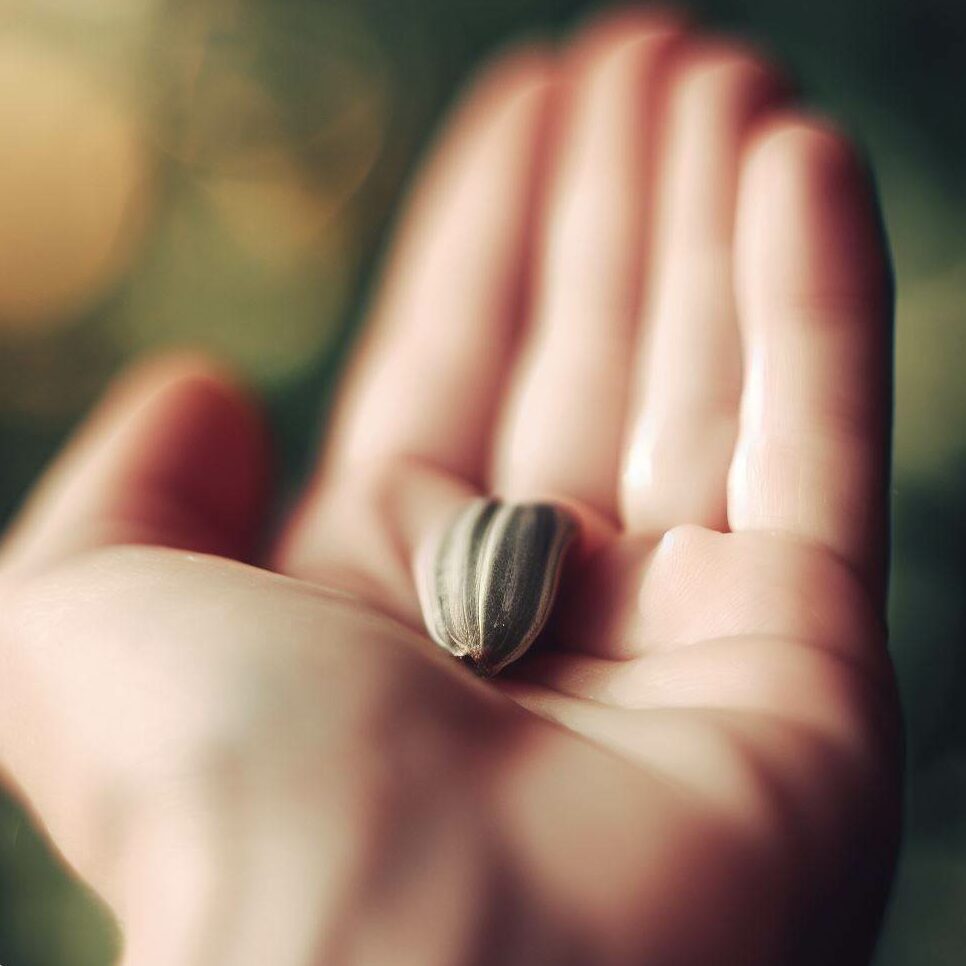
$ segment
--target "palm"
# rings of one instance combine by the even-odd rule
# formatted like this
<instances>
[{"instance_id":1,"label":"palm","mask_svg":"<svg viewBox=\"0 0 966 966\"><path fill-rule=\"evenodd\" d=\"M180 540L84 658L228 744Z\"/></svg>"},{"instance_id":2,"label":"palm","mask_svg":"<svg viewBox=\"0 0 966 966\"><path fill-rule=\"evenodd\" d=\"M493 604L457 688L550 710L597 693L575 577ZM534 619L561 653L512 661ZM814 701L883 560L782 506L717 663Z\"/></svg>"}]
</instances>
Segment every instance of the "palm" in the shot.
<instances>
[{"instance_id":1,"label":"palm","mask_svg":"<svg viewBox=\"0 0 966 966\"><path fill-rule=\"evenodd\" d=\"M318 704L366 708L389 745L385 705L403 722L434 721L429 820L418 823L427 871L402 892L437 899L452 880L512 886L512 897L488 908L507 935L477 958L487 962L701 963L842 962L862 955L881 905L894 850L896 803L895 707L882 624L885 562L889 291L873 205L857 164L841 138L787 111L781 81L745 52L688 36L677 25L629 16L590 29L560 58L532 52L499 65L468 100L417 193L367 339L349 379L318 474L273 554L275 577L239 568L238 610L225 620L243 636L280 614L312 639L276 657L295 691L305 687L300 662L316 645L336 663L319 684ZM551 624L530 655L493 685L476 681L427 643L414 588L412 564L428 534L470 497L489 490L511 498L566 502L583 523ZM151 465L144 441L162 435L143 412L101 449L100 467L56 488L7 549L16 570L49 563L51 533L71 534L57 556L90 544L146 541L240 557L259 514L256 432L234 403L193 403L192 412L223 412L200 427L168 400L164 425L198 436L168 448L202 454L170 489L197 504L187 517L143 493L135 513L125 493L164 484L172 471ZM224 562L212 561L194 594L199 641L221 594ZM445 929L410 951L413 962L448 962ZM88 621L97 634L130 608L112 594ZM151 560L163 587L184 582L184 560ZM405 840L411 800L403 794L389 824ZM110 497L111 525L91 535L77 521L99 520ZM354 595L350 605L315 593L319 583ZM311 628L335 625L340 639L317 645Z\"/></svg>"},{"instance_id":2,"label":"palm","mask_svg":"<svg viewBox=\"0 0 966 966\"><path fill-rule=\"evenodd\" d=\"M632 923L649 889L668 889L699 841L710 895L698 900L693 887L666 894L660 907L678 929L696 907L717 911L680 962L708 961L710 935L739 944L713 953L723 962L755 959L741 943L752 916L822 915L827 931L795 948L821 962L858 954L886 880L894 822L895 711L882 622L888 306L886 272L869 197L855 161L837 136L780 110L785 94L772 71L741 52L681 39L674 25L618 21L589 32L566 57L568 105L549 145L546 132L555 82L545 61L527 56L497 70L470 101L417 197L379 306L374 334L353 374L322 471L279 557L290 573L349 586L398 618L420 625L411 575L405 564L429 526L481 487L518 499L562 499L583 517L588 538L567 573L559 607L541 646L496 686L527 709L615 751L641 768L640 800L621 835L629 875L641 857L628 842L660 837L676 845L649 869L625 910ZM820 893L856 859L848 817L858 814L883 860L830 916ZM830 854L829 865L796 896L780 885L788 870ZM755 873L741 886L717 867L744 853ZM606 851L615 827L601 815L587 847ZM684 809L668 783L698 804ZM652 145L661 147L664 164L655 174Z\"/></svg>"},{"instance_id":3,"label":"palm","mask_svg":"<svg viewBox=\"0 0 966 966\"><path fill-rule=\"evenodd\" d=\"M556 910L551 940L537 932L526 952L502 950L494 962L555 962L582 940L594 953L574 953L575 962L787 963L864 961L891 867L895 829L895 711L882 630L867 591L834 556L782 536L720 533L693 526L675 531L670 540L617 537L570 571L562 605L541 646L495 686L537 717L522 720L507 706L477 710L472 690L458 699L462 714L477 723L464 735L470 761L480 732L501 734L505 760L492 770L492 809L506 809L506 786L524 785L526 806L506 819L508 841L518 844L539 824L541 831L523 851L533 893L503 916L526 931L544 907ZM541 726L539 718L559 723L604 752ZM604 640L641 653L597 656ZM567 925L580 911L587 932L568 933ZM469 840L481 819L474 809L465 815ZM844 891L829 886L861 869ZM507 719L499 729L483 722L495 713ZM451 713L450 698L440 699L439 714ZM528 749L522 767L517 748Z\"/></svg>"}]
</instances>

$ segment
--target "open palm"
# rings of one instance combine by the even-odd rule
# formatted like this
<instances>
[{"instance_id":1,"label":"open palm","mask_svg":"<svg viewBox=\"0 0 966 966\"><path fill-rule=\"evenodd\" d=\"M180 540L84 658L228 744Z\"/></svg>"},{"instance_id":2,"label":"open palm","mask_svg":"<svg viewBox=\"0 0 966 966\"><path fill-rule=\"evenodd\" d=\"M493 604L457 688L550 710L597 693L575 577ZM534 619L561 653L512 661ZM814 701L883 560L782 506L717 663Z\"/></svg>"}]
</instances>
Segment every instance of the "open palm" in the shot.
<instances>
[{"instance_id":1,"label":"open palm","mask_svg":"<svg viewBox=\"0 0 966 966\"><path fill-rule=\"evenodd\" d=\"M469 94L418 187L367 336L336 411L318 474L274 550L272 574L219 561L150 550L134 569L155 571L161 586L194 586L192 634L206 621L205 581L240 602L225 621L299 635L305 608L343 636L322 646L344 656L306 700L368 708L352 746L370 740L390 758L413 721L434 721L427 765L395 764L391 848L390 898L366 901L357 929L370 936L319 962L755 964L860 962L870 949L893 863L898 806L897 715L883 621L886 564L891 290L873 196L862 167L841 135L793 110L785 82L756 56L665 19L624 14L585 28L564 52L523 51L501 59ZM423 640L412 563L440 524L479 493L564 502L582 523L551 624L531 654L496 682L482 684ZM257 428L235 409L209 430L223 441L218 462L190 474L196 489L227 482L231 466L247 481L210 535L176 513L137 527L87 538L86 544L145 542L238 557L257 514ZM30 558L66 521L48 493L7 552L11 570L31 571ZM167 369L151 405L158 416L181 378ZM131 569L125 556L96 563L100 574ZM82 618L103 629L112 618L91 616L87 583ZM385 657L385 642L398 640L399 656Z\"/></svg>"},{"instance_id":2,"label":"open palm","mask_svg":"<svg viewBox=\"0 0 966 966\"><path fill-rule=\"evenodd\" d=\"M668 879L689 875L687 918L697 923L700 886L720 879L758 915L785 882L811 870L850 876L865 865L853 821L863 809L862 834L887 834L893 817L894 718L882 623L890 312L888 277L871 193L853 153L840 136L788 109L783 80L754 56L666 23L627 18L593 26L556 61L532 51L501 62L470 96L418 193L365 347L344 398L318 484L282 557L288 569L311 578L349 571L413 624L419 619L409 569L392 570L397 541L415 541L471 489L518 499L559 499L578 510L592 536L570 571L546 646L500 686L523 705L636 761L654 785L683 789L699 804L692 812L645 789L633 820L670 844L667 869L650 869L664 914L671 915ZM757 854L750 865L704 841L710 817L726 817ZM387 540L386 563L372 563L368 535ZM838 929L857 914L839 907ZM755 881L737 884L735 863Z\"/></svg>"}]
</instances>

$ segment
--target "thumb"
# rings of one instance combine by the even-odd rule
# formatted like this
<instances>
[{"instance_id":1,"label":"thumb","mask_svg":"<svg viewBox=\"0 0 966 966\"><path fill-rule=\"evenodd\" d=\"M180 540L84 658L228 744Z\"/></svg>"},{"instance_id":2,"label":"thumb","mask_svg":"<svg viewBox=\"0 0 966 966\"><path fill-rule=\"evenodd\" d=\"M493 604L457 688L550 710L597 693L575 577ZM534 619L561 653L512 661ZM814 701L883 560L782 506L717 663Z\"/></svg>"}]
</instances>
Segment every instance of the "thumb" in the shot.
<instances>
[{"instance_id":1,"label":"thumb","mask_svg":"<svg viewBox=\"0 0 966 966\"><path fill-rule=\"evenodd\" d=\"M182 355L158 358L134 366L116 381L32 493L0 550L0 565L6 572L35 570L85 550L112 544L153 544L233 557L250 555L261 519L267 488L267 437L259 412L240 389L214 365L198 357Z\"/></svg>"}]
</instances>

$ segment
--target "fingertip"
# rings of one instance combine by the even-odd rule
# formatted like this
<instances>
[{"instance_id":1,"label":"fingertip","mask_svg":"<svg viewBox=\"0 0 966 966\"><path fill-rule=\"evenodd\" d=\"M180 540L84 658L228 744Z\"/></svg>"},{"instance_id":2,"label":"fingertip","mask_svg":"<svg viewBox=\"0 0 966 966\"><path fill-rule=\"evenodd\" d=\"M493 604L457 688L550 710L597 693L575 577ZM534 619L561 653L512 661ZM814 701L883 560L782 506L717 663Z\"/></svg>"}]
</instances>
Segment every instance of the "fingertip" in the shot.
<instances>
[{"instance_id":1,"label":"fingertip","mask_svg":"<svg viewBox=\"0 0 966 966\"><path fill-rule=\"evenodd\" d=\"M672 82L675 99L681 102L702 102L728 106L741 124L762 116L767 109L776 109L797 95L797 85L784 69L753 46L737 39L723 39L715 37L695 37L677 54Z\"/></svg>"},{"instance_id":2,"label":"fingertip","mask_svg":"<svg viewBox=\"0 0 966 966\"><path fill-rule=\"evenodd\" d=\"M650 9L622 9L594 15L576 28L561 54L562 73L569 87L575 87L592 75L607 71L623 73L621 65L627 62L640 65L647 71L663 67L672 53L682 45L688 33L687 22L683 16L673 11Z\"/></svg>"},{"instance_id":3,"label":"fingertip","mask_svg":"<svg viewBox=\"0 0 966 966\"><path fill-rule=\"evenodd\" d=\"M445 193L474 156L484 151L487 143L505 138L515 139L520 130L539 126L538 120L548 106L557 75L554 54L546 45L530 42L511 46L497 51L468 77L456 97L433 141L428 164L415 185L412 194L409 216L409 225L419 224L427 209L434 209L437 196Z\"/></svg>"},{"instance_id":4,"label":"fingertip","mask_svg":"<svg viewBox=\"0 0 966 966\"><path fill-rule=\"evenodd\" d=\"M498 50L477 70L471 75L458 99L458 113L467 127L474 127L474 122L498 114L519 104L546 97L557 79L558 67L553 50L546 44L531 41L523 44L517 43Z\"/></svg>"},{"instance_id":5,"label":"fingertip","mask_svg":"<svg viewBox=\"0 0 966 966\"><path fill-rule=\"evenodd\" d=\"M830 120L792 111L773 116L756 131L747 146L739 202L739 250L745 253L745 271L759 276L756 285L766 285L807 309L851 308L861 301L880 311L891 295L891 275L876 194L867 161L852 139ZM779 225L795 225L795 232L781 232Z\"/></svg>"},{"instance_id":6,"label":"fingertip","mask_svg":"<svg viewBox=\"0 0 966 966\"><path fill-rule=\"evenodd\" d=\"M258 516L267 495L271 457L268 424L260 406L241 378L226 365L196 352L182 352L145 360L121 377L122 391L127 393L132 414L140 409L138 433L145 451L141 464L147 474L159 474L161 484L193 501L199 514L210 521L219 521L218 533L249 539L249 522ZM137 443L132 441L132 454L136 454Z\"/></svg>"},{"instance_id":7,"label":"fingertip","mask_svg":"<svg viewBox=\"0 0 966 966\"><path fill-rule=\"evenodd\" d=\"M213 446L217 455L248 471L263 464L269 453L268 426L260 405L240 375L225 363L194 350L182 350L148 356L134 361L117 376L107 390L102 405L103 419L133 417L178 428L182 434L190 429L193 448Z\"/></svg>"},{"instance_id":8,"label":"fingertip","mask_svg":"<svg viewBox=\"0 0 966 966\"><path fill-rule=\"evenodd\" d=\"M628 43L634 43L642 40L658 40L680 36L688 31L691 20L685 12L669 7L650 6L646 7L618 7L592 14L577 22L571 33L568 48L568 56L577 62L591 60Z\"/></svg>"},{"instance_id":9,"label":"fingertip","mask_svg":"<svg viewBox=\"0 0 966 966\"><path fill-rule=\"evenodd\" d=\"M752 173L761 173L763 177L780 177L784 172L811 185L835 184L847 181L851 184L866 176L867 168L857 146L844 130L827 117L807 114L799 110L790 110L773 116L757 130L747 149L747 165Z\"/></svg>"},{"instance_id":10,"label":"fingertip","mask_svg":"<svg viewBox=\"0 0 966 966\"><path fill-rule=\"evenodd\" d=\"M268 493L269 450L267 426L256 403L223 366L194 353L175 353L137 361L112 382L97 408L33 492L5 547L7 567L28 570L99 545L128 543L153 544L235 557L249 556Z\"/></svg>"},{"instance_id":11,"label":"fingertip","mask_svg":"<svg viewBox=\"0 0 966 966\"><path fill-rule=\"evenodd\" d=\"M130 363L116 375L106 389L103 402L104 408L139 406L155 400L164 400L168 406L173 399L177 406L186 408L221 406L233 408L236 412L253 420L260 420L260 413L256 402L240 376L227 365L200 352L191 350L181 350L151 355L136 359Z\"/></svg>"},{"instance_id":12,"label":"fingertip","mask_svg":"<svg viewBox=\"0 0 966 966\"><path fill-rule=\"evenodd\" d=\"M505 164L530 153L533 143L542 143L552 110L559 73L552 50L541 44L530 42L509 47L497 52L468 78L434 140L428 163L413 188L397 251L407 252L431 248L433 235L439 235L438 221L452 215L454 194L471 202L479 196L478 183L496 165ZM427 224L436 221L437 227L430 232Z\"/></svg>"}]
</instances>

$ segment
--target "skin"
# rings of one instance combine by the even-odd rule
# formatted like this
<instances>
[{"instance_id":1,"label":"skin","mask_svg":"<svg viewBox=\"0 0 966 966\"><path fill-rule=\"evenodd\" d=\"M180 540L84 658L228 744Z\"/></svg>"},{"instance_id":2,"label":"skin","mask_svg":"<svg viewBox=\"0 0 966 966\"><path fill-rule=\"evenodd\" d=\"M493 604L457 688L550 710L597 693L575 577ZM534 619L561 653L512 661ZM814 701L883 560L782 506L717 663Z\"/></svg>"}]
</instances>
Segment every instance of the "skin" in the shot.
<instances>
[{"instance_id":1,"label":"skin","mask_svg":"<svg viewBox=\"0 0 966 966\"><path fill-rule=\"evenodd\" d=\"M845 136L796 107L781 75L757 54L663 16L619 13L585 26L561 49L512 51L488 68L464 98L413 194L366 336L349 374L313 480L260 567L250 561L268 497L265 432L255 405L213 364L188 356L151 361L122 377L29 499L0 556L0 762L66 861L112 905L124 937L123 964L372 964L847 964L867 961L888 887L897 841L900 729L884 622L892 300L888 264L869 178ZM514 499L557 499L582 521L552 624L530 656L496 682L480 682L431 644L422 631L412 572L421 544L464 501L489 490Z\"/></svg>"}]
</instances>

